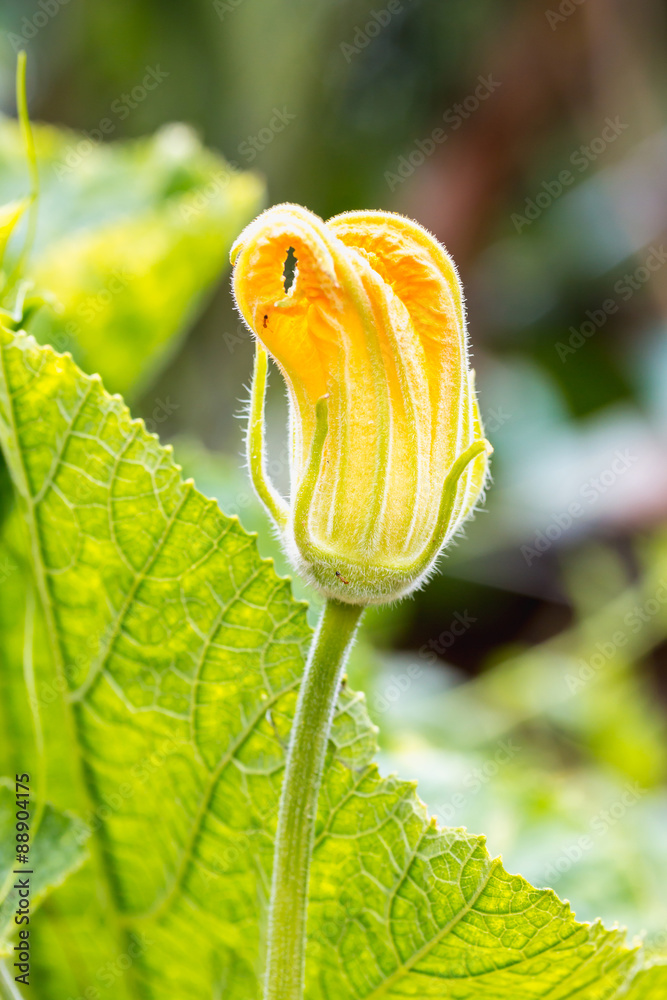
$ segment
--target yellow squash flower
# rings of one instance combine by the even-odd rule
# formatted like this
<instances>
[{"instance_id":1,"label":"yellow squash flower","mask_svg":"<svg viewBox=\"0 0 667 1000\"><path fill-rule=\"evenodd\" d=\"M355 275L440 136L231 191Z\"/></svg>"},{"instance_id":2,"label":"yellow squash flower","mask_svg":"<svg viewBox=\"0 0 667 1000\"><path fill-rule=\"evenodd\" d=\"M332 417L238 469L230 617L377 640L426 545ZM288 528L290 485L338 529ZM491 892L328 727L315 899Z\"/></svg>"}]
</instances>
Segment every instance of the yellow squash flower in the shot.
<instances>
[{"instance_id":1,"label":"yellow squash flower","mask_svg":"<svg viewBox=\"0 0 667 1000\"><path fill-rule=\"evenodd\" d=\"M484 485L490 448L484 438L469 364L462 289L453 262L437 241L418 224L393 213L368 211L344 213L326 222L300 206L285 204L266 210L243 231L232 249L233 285L238 309L258 341L248 437L249 464L255 488L278 526L293 566L326 596L356 604L381 603L407 594L426 578L441 550L473 509ZM263 413L268 351L285 377L290 401L291 501L288 505L268 482L264 470ZM285 260L291 247L297 262L293 282L286 291Z\"/></svg>"}]
</instances>

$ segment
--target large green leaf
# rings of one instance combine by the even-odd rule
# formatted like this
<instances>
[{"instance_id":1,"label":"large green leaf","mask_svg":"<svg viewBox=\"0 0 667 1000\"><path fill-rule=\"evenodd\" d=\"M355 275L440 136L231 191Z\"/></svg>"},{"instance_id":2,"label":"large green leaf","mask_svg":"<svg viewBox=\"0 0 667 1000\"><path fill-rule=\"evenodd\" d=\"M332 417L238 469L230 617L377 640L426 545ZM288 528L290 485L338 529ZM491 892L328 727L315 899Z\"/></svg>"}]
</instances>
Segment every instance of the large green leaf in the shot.
<instances>
[{"instance_id":1,"label":"large green leaf","mask_svg":"<svg viewBox=\"0 0 667 1000\"><path fill-rule=\"evenodd\" d=\"M38 1000L55 1000L94 985L100 996L245 1000L258 997L273 836L284 753L309 631L304 611L268 562L260 560L253 539L181 476L170 455L97 380L22 334L3 334L0 356L0 436L27 528L31 561L57 677L67 679L66 704L43 705L71 733L73 766L67 788L51 773L48 796L58 804L75 796L96 843L92 864L53 897L58 906L40 946ZM619 931L579 923L550 890L537 890L489 856L482 838L435 827L411 783L380 776L372 762L376 738L360 697L343 688L339 696L319 811L312 876L307 993L309 1000L340 1000L417 997L612 1000L629 988L638 962ZM101 984L94 949L132 957L126 971ZM636 997L657 1000L663 994L654 972L635 982ZM59 934L77 942L76 953L54 947Z\"/></svg>"},{"instance_id":2,"label":"large green leaf","mask_svg":"<svg viewBox=\"0 0 667 1000\"><path fill-rule=\"evenodd\" d=\"M659 1000L667 995L667 964L661 963L652 965L638 973L634 978L627 993L623 993L623 1000Z\"/></svg>"},{"instance_id":3,"label":"large green leaf","mask_svg":"<svg viewBox=\"0 0 667 1000\"><path fill-rule=\"evenodd\" d=\"M48 289L50 305L31 316L30 328L39 340L71 352L85 371L101 373L111 391L137 394L157 368L174 352L187 325L195 318L204 297L228 264L228 251L234 236L261 207L264 186L257 175L232 170L221 157L203 148L195 133L185 125L169 125L152 137L127 142L101 143L71 131L43 125L34 127L41 182L36 240L28 273L39 289ZM0 203L25 193L27 184L25 154L17 123L0 118Z\"/></svg>"}]
</instances>

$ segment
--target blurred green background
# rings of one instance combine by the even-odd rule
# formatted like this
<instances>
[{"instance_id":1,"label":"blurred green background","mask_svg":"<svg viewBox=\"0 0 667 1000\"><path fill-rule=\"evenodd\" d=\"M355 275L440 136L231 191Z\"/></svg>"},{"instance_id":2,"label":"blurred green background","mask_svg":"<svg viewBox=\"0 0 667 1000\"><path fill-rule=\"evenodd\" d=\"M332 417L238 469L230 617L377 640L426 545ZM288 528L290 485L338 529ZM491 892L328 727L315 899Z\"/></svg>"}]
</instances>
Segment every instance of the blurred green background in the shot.
<instances>
[{"instance_id":1,"label":"blurred green background","mask_svg":"<svg viewBox=\"0 0 667 1000\"><path fill-rule=\"evenodd\" d=\"M253 348L230 303L227 258L230 241L261 206L292 199L324 216L360 207L398 210L418 219L448 245L464 281L482 411L495 452L487 505L442 562L442 573L411 601L371 612L350 668L350 683L364 690L381 736L383 767L420 780L421 795L441 822L484 833L509 868L571 900L578 916L624 923L657 951L667 950L667 339L667 187L666 72L667 10L656 0L556 0L548 2L293 0L113 0L4 0L0 17L0 103L13 116L16 51L26 47L32 119L84 132L38 131L42 194L31 275L51 303L30 315L29 326L122 392L205 491L259 534L260 548L287 570L242 470L242 412ZM0 201L26 193L27 169L14 125L3 122L0 137ZM269 397L273 474L285 489L285 399L275 374Z\"/></svg>"}]
</instances>

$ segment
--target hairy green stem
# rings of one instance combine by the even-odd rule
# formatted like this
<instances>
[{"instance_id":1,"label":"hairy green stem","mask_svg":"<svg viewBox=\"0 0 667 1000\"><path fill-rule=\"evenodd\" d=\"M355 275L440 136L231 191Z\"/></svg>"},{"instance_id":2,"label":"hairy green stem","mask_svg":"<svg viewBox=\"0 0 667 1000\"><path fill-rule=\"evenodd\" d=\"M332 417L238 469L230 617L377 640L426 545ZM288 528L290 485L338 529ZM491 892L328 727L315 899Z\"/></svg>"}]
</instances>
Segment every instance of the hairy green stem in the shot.
<instances>
[{"instance_id":1,"label":"hairy green stem","mask_svg":"<svg viewBox=\"0 0 667 1000\"><path fill-rule=\"evenodd\" d=\"M363 610L361 606L346 604L330 599L326 604L312 645L300 691L289 746L280 802L275 848L269 917L268 950L264 996L265 1000L299 1000L303 997L308 889L309 874L318 797L332 718L343 667Z\"/></svg>"}]
</instances>

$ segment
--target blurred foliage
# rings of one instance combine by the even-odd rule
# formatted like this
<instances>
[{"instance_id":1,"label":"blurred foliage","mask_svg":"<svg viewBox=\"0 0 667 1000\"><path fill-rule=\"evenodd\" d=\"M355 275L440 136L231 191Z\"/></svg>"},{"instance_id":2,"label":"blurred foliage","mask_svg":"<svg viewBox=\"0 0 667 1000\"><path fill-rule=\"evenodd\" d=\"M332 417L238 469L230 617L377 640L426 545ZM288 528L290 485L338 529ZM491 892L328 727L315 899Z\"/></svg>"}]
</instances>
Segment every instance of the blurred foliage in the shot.
<instances>
[{"instance_id":1,"label":"blurred foliage","mask_svg":"<svg viewBox=\"0 0 667 1000\"><path fill-rule=\"evenodd\" d=\"M491 851L504 851L507 866L533 879L553 882L582 916L621 917L660 951L667 941L665 819L667 664L666 542L667 498L667 269L660 261L667 228L665 8L656 1L587 0L561 20L548 19L560 6L527 0L403 1L397 14L376 30L371 2L192 1L122 0L113 4L70 3L27 39L34 115L91 133L109 118L112 140L151 133L175 118L192 124L229 164L263 174L270 201L297 200L325 216L358 206L404 210L435 232L454 254L464 279L483 412L495 452L489 502L443 562L443 573L410 602L371 612L349 673L356 687L364 687L391 767L421 780L421 794L441 820L488 832ZM106 252L110 271L135 253L156 271L139 303L130 301L132 284L100 318L100 340L118 347L117 384L135 394L135 410L175 443L177 457L199 486L259 534L260 549L286 567L240 468L241 436L237 421L252 350L222 283L184 343L175 334L193 315L166 323L173 297L210 288L235 222L202 219L197 251L176 257L189 237L166 203L183 196L173 178L182 168L157 153L164 141L184 142L182 130L110 150L98 143L77 172L89 235L82 239L65 196L66 180L45 175L44 213L53 220L33 258L71 313L79 307L75 284L82 268L93 295L104 287L90 262ZM0 87L6 112L12 112L15 42L34 12L19 0L7 0L1 12ZM157 367L130 359L125 333L141 322L156 361L174 357L151 386ZM271 456L283 453L285 406L279 379L274 377L270 400ZM21 161L1 151L1 198L23 196ZM475 769L494 764L501 740L514 740L522 749L475 787ZM214 155L198 151L187 168L186 187L197 188ZM474 108L477 79L491 76L499 85ZM129 185L126 170L141 157L153 166ZM142 82L151 67L167 75L142 97ZM85 164L104 167L104 183L94 192ZM262 195L245 173L247 214ZM600 140L608 118L623 126L612 141ZM404 677L411 683L392 700L387 694ZM627 807L622 798L637 783L642 791ZM423 154L438 127L447 137ZM614 808L619 815L605 825L599 813ZM158 230L169 245L153 254ZM275 477L286 488L284 462Z\"/></svg>"},{"instance_id":2,"label":"blurred foliage","mask_svg":"<svg viewBox=\"0 0 667 1000\"><path fill-rule=\"evenodd\" d=\"M98 144L78 134L47 127L36 128L35 142L41 181L38 226L28 274L37 289L48 289L48 306L37 311L26 326L38 339L70 352L88 372L100 372L113 391L137 393L177 348L180 335L197 314L202 298L226 266L229 247L239 229L262 207L263 187L256 175L231 171L225 161L205 150L189 127L173 124L160 130L154 138L123 144ZM25 188L25 152L16 124L4 119L0 125L0 201L8 201Z\"/></svg>"}]
</instances>

